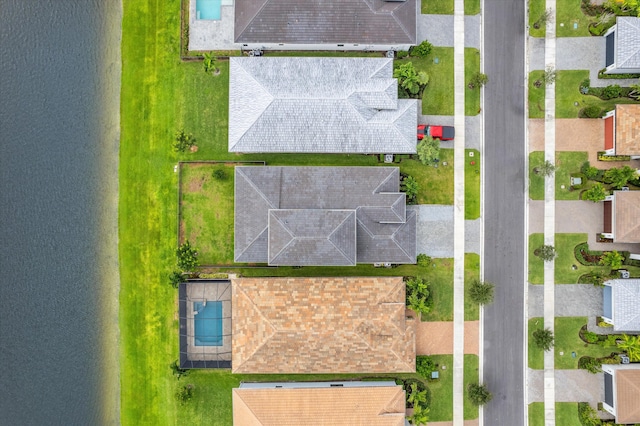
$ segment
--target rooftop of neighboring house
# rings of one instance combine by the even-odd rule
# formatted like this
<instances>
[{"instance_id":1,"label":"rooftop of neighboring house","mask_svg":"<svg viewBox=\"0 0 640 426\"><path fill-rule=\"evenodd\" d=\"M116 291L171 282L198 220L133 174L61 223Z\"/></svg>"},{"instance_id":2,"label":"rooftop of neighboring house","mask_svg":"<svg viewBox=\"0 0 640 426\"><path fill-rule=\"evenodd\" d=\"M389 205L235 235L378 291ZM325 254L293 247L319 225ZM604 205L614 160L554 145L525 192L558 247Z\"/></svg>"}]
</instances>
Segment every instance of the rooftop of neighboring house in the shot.
<instances>
[{"instance_id":1,"label":"rooftop of neighboring house","mask_svg":"<svg viewBox=\"0 0 640 426\"><path fill-rule=\"evenodd\" d=\"M417 44L417 0L395 1L373 0L235 0L235 42L240 43L332 44L341 43L357 43L366 45L385 44Z\"/></svg>"},{"instance_id":2,"label":"rooftop of neighboring house","mask_svg":"<svg viewBox=\"0 0 640 426\"><path fill-rule=\"evenodd\" d=\"M640 104L618 104L615 109L616 123L616 130L615 149L616 155L640 155Z\"/></svg>"},{"instance_id":3,"label":"rooftop of neighboring house","mask_svg":"<svg viewBox=\"0 0 640 426\"><path fill-rule=\"evenodd\" d=\"M334 373L383 373L415 371L415 320L406 316L406 302L405 285L401 277L334 277L330 278L245 278L232 280L232 333L233 337L232 362L233 373L270 374L284 373L309 374Z\"/></svg>"}]
</instances>

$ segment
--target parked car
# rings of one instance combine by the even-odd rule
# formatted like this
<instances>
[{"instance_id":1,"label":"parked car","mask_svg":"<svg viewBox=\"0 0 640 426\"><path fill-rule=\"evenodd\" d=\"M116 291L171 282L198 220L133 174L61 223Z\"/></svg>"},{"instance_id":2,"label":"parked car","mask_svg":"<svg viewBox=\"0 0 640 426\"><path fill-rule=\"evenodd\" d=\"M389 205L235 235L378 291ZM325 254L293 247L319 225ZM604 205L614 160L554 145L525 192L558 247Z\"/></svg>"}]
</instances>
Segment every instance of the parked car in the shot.
<instances>
[{"instance_id":1,"label":"parked car","mask_svg":"<svg viewBox=\"0 0 640 426\"><path fill-rule=\"evenodd\" d=\"M443 141L453 140L455 136L455 130L453 126L422 125L418 125L417 130L417 139L422 140L425 135L442 140Z\"/></svg>"}]
</instances>

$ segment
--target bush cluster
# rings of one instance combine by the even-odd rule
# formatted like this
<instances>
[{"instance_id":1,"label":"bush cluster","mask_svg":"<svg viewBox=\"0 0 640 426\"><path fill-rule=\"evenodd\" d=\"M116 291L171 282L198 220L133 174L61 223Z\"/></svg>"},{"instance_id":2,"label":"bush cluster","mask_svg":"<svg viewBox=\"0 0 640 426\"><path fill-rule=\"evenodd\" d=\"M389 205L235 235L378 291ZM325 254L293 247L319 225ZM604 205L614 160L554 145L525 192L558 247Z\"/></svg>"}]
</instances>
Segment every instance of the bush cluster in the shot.
<instances>
[{"instance_id":1,"label":"bush cluster","mask_svg":"<svg viewBox=\"0 0 640 426\"><path fill-rule=\"evenodd\" d=\"M604 87L590 87L587 94L598 97L603 100L608 100L625 97L629 97L631 90L630 88L622 87L618 85L611 85Z\"/></svg>"},{"instance_id":2,"label":"bush cluster","mask_svg":"<svg viewBox=\"0 0 640 426\"><path fill-rule=\"evenodd\" d=\"M591 105L580 110L579 113L579 118L601 118L604 114L604 110L601 108L595 105Z\"/></svg>"},{"instance_id":3,"label":"bush cluster","mask_svg":"<svg viewBox=\"0 0 640 426\"><path fill-rule=\"evenodd\" d=\"M416 372L421 376L426 379L431 379L431 373L437 369L436 364L430 356L417 356L416 361Z\"/></svg>"}]
</instances>

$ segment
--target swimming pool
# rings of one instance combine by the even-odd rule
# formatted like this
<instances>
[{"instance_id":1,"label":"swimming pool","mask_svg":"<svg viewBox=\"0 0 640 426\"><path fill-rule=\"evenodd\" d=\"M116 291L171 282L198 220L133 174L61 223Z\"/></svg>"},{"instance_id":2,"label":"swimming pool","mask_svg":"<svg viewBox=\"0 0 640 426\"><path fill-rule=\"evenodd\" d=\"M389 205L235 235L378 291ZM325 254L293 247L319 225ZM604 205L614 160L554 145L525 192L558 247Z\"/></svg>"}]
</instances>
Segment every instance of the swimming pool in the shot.
<instances>
[{"instance_id":1,"label":"swimming pool","mask_svg":"<svg viewBox=\"0 0 640 426\"><path fill-rule=\"evenodd\" d=\"M194 311L198 313L194 316L194 324L195 332L194 334L196 346L222 346L223 323L222 314L222 301L209 301L207 302L194 302Z\"/></svg>"},{"instance_id":2,"label":"swimming pool","mask_svg":"<svg viewBox=\"0 0 640 426\"><path fill-rule=\"evenodd\" d=\"M196 0L196 19L201 20L221 20L221 0Z\"/></svg>"}]
</instances>

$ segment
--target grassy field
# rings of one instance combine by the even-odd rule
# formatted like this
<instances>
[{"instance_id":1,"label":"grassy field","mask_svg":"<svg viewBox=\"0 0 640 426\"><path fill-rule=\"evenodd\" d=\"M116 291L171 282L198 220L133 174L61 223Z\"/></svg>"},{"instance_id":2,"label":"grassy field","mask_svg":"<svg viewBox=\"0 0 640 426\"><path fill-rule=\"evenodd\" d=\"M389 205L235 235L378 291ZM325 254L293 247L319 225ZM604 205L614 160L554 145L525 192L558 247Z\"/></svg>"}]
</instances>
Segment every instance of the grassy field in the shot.
<instances>
[{"instance_id":1,"label":"grassy field","mask_svg":"<svg viewBox=\"0 0 640 426\"><path fill-rule=\"evenodd\" d=\"M465 283L468 283L475 279L480 279L480 255L473 253L465 253ZM479 319L479 305L472 302L467 294L465 294L465 304L464 308L465 314L465 321L473 321Z\"/></svg>"},{"instance_id":2,"label":"grassy field","mask_svg":"<svg viewBox=\"0 0 640 426\"><path fill-rule=\"evenodd\" d=\"M543 318L539 317L528 319L528 364L529 368L536 369L540 369L540 370L544 368L544 351L536 346L533 342L533 331L544 329L544 323Z\"/></svg>"},{"instance_id":3,"label":"grassy field","mask_svg":"<svg viewBox=\"0 0 640 426\"><path fill-rule=\"evenodd\" d=\"M453 418L453 355L433 355L432 357L439 368L440 379L428 382L430 387L432 400L430 407L429 420L434 422L437 421L451 421ZM464 356L464 385L465 389L469 383L478 383L478 356L468 354ZM465 396L464 407L464 420L470 420L478 417L478 410ZM441 368L446 365L446 370Z\"/></svg>"},{"instance_id":4,"label":"grassy field","mask_svg":"<svg viewBox=\"0 0 640 426\"><path fill-rule=\"evenodd\" d=\"M556 424L564 426L582 426L582 425L578 418L578 412L577 403L557 402L555 404L555 418ZM539 402L529 404L528 410L529 416L529 426L545 426L544 409L544 403Z\"/></svg>"},{"instance_id":5,"label":"grassy field","mask_svg":"<svg viewBox=\"0 0 640 426\"><path fill-rule=\"evenodd\" d=\"M423 92L422 103L422 113L426 115L454 115L454 68L453 47L434 47L430 55L425 58L413 58L400 60L397 62L412 61L417 70L424 71L430 76L429 83ZM465 48L465 77L466 81L470 80L471 76L480 70L479 59L479 50L471 48ZM465 87L465 114L469 116L478 115L480 107L480 90L472 90Z\"/></svg>"},{"instance_id":6,"label":"grassy field","mask_svg":"<svg viewBox=\"0 0 640 426\"><path fill-rule=\"evenodd\" d=\"M556 118L578 118L579 111L584 108L595 105L604 110L612 110L616 104L620 104L637 103L628 98L618 98L606 101L593 96L581 94L579 90L581 82L589 78L589 72L585 70L566 70L557 72L556 83ZM529 75L529 92L528 96L529 106L529 118L544 118L545 85L543 84L537 89L533 83L543 75L543 71L532 71ZM614 80L609 84L616 84Z\"/></svg>"},{"instance_id":7,"label":"grassy field","mask_svg":"<svg viewBox=\"0 0 640 426\"><path fill-rule=\"evenodd\" d=\"M421 14L454 14L454 0L422 0L421 5ZM480 0L464 0L464 13L467 15L474 15L480 13Z\"/></svg>"},{"instance_id":8,"label":"grassy field","mask_svg":"<svg viewBox=\"0 0 640 426\"><path fill-rule=\"evenodd\" d=\"M586 344L579 336L579 332L581 327L587 324L587 317L557 317L555 321L554 333L555 337L555 369L574 369L578 368L578 361L580 357L585 356L600 357L607 356L616 350L613 348L606 348L597 344ZM572 355L575 351L575 357Z\"/></svg>"},{"instance_id":9,"label":"grassy field","mask_svg":"<svg viewBox=\"0 0 640 426\"><path fill-rule=\"evenodd\" d=\"M480 217L480 204L481 200L480 185L481 160L479 151L474 149L467 149L465 157L465 220L473 220ZM472 152L473 157L469 156Z\"/></svg>"},{"instance_id":10,"label":"grassy field","mask_svg":"<svg viewBox=\"0 0 640 426\"><path fill-rule=\"evenodd\" d=\"M555 190L556 200L580 200L580 190L571 190L570 179L571 173L579 173L581 167L584 162L588 161L588 152L575 152L557 151L556 155ZM534 200L544 200L544 176L534 173L534 169L544 163L544 152L540 151L535 151L530 154L529 169L529 177L530 181L529 194L530 198Z\"/></svg>"}]
</instances>

